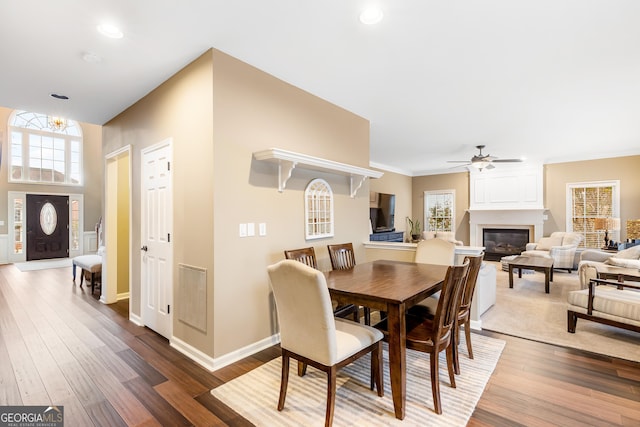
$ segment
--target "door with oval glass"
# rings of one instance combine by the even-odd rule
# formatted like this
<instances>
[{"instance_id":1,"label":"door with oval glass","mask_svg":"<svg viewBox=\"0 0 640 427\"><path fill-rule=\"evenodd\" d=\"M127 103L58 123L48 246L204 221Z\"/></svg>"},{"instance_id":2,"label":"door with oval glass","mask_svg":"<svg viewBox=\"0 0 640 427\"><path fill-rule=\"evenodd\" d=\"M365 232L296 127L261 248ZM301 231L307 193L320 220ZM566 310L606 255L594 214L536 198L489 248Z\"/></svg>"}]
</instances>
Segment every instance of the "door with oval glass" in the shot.
<instances>
[{"instance_id":1,"label":"door with oval glass","mask_svg":"<svg viewBox=\"0 0 640 427\"><path fill-rule=\"evenodd\" d=\"M26 194L26 201L26 257L26 261L68 257L69 243L69 196Z\"/></svg>"}]
</instances>

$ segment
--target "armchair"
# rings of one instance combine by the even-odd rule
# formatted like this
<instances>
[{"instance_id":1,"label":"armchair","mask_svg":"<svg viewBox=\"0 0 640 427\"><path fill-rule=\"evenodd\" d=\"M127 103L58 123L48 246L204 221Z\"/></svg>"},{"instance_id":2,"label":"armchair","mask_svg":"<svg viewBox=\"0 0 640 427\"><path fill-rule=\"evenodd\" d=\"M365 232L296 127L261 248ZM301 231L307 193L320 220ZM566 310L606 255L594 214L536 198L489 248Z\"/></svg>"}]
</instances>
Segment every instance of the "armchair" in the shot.
<instances>
[{"instance_id":1,"label":"armchair","mask_svg":"<svg viewBox=\"0 0 640 427\"><path fill-rule=\"evenodd\" d=\"M525 251L520 255L527 256L535 256L553 258L554 262L554 268L562 269L566 269L571 273L574 267L574 260L577 247L584 237L578 233L560 232L554 232L548 237L542 237L538 243L527 243Z\"/></svg>"}]
</instances>

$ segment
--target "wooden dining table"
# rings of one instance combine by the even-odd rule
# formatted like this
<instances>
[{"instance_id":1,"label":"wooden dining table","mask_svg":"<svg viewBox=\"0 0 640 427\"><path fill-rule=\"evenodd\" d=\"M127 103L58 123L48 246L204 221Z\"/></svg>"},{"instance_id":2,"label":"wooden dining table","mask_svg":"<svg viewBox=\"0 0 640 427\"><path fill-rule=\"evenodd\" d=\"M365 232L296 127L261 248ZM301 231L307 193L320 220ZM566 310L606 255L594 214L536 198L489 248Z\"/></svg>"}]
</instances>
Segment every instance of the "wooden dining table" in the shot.
<instances>
[{"instance_id":1,"label":"wooden dining table","mask_svg":"<svg viewBox=\"0 0 640 427\"><path fill-rule=\"evenodd\" d=\"M387 260L378 260L371 262L357 264L351 270L333 270L325 273L328 287L331 295L339 304L348 303L364 306L386 312L388 328L389 374L396 419L404 419L406 398L406 325L405 314L406 310L430 295L440 290L446 276L447 266Z\"/></svg>"}]
</instances>

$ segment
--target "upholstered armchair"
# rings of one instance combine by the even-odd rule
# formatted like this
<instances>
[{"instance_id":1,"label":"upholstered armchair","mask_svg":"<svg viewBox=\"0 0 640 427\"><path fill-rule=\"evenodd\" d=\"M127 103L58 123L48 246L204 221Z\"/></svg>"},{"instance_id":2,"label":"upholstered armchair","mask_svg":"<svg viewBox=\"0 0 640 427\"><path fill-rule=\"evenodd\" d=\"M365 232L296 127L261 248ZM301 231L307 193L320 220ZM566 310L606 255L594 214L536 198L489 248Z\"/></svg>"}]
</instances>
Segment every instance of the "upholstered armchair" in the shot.
<instances>
[{"instance_id":1,"label":"upholstered armchair","mask_svg":"<svg viewBox=\"0 0 640 427\"><path fill-rule=\"evenodd\" d=\"M525 251L520 255L527 256L536 256L553 258L554 262L554 268L559 269L566 269L571 273L574 267L576 250L583 238L581 234L565 232L554 232L548 237L542 237L538 243L527 243Z\"/></svg>"}]
</instances>

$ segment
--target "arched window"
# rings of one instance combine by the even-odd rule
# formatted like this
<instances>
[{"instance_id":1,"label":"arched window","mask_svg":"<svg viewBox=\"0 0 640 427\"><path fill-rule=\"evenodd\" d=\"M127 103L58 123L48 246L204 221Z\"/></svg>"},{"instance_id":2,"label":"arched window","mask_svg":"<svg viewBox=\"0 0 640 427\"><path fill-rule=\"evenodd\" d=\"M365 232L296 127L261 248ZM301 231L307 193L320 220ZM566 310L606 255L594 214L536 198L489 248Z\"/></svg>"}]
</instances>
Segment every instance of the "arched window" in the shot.
<instances>
[{"instance_id":1,"label":"arched window","mask_svg":"<svg viewBox=\"0 0 640 427\"><path fill-rule=\"evenodd\" d=\"M78 122L58 117L24 111L17 110L12 113L9 119L10 144L9 149L9 182L18 182L48 184L82 185L82 146L83 140L81 127Z\"/></svg>"},{"instance_id":2,"label":"arched window","mask_svg":"<svg viewBox=\"0 0 640 427\"><path fill-rule=\"evenodd\" d=\"M328 183L321 179L314 179L308 185L305 191L305 217L306 231L305 235L306 239L315 239L319 238L330 237L334 235L333 206L333 193Z\"/></svg>"}]
</instances>

